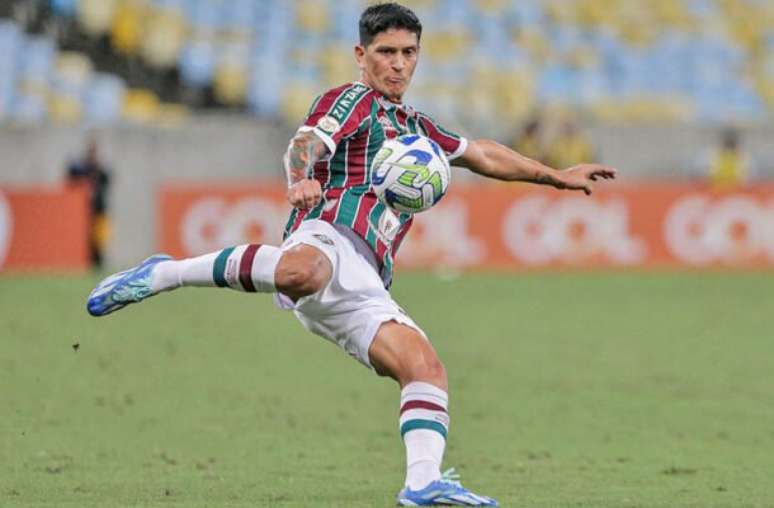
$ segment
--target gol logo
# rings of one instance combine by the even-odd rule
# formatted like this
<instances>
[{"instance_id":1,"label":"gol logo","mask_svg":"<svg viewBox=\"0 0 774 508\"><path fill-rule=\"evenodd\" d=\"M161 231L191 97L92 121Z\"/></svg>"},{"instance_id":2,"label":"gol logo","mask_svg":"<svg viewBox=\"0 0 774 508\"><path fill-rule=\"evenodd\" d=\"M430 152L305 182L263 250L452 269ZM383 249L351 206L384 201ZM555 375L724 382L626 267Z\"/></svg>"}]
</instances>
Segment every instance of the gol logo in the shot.
<instances>
[{"instance_id":1,"label":"gol logo","mask_svg":"<svg viewBox=\"0 0 774 508\"><path fill-rule=\"evenodd\" d=\"M226 245L238 245L248 243L266 243L277 245L281 242L281 234L287 218L287 210L269 200L253 197L241 199L232 203L220 198L208 198L199 200L193 203L184 215L181 222L181 240L187 255L192 256L221 249Z\"/></svg>"},{"instance_id":2,"label":"gol logo","mask_svg":"<svg viewBox=\"0 0 774 508\"><path fill-rule=\"evenodd\" d=\"M579 264L595 260L602 260L622 265L634 265L645 261L646 245L642 240L632 236L628 230L628 209L624 201L612 200L605 203L578 197L563 198L553 201L541 196L533 196L516 201L505 214L502 233L505 244L514 257L527 264L538 265L556 262Z\"/></svg>"},{"instance_id":3,"label":"gol logo","mask_svg":"<svg viewBox=\"0 0 774 508\"><path fill-rule=\"evenodd\" d=\"M10 205L8 203L2 192L0 190L0 267L2 267L9 248L12 234L12 217Z\"/></svg>"},{"instance_id":4,"label":"gol logo","mask_svg":"<svg viewBox=\"0 0 774 508\"><path fill-rule=\"evenodd\" d=\"M469 209L464 202L451 200L445 201L430 212L415 215L413 226L398 254L399 261L409 266L436 266L459 267L480 264L486 258L486 246L482 240L473 236L468 232L469 218Z\"/></svg>"},{"instance_id":5,"label":"gol logo","mask_svg":"<svg viewBox=\"0 0 774 508\"><path fill-rule=\"evenodd\" d=\"M694 195L683 198L670 208L663 227L667 246L673 255L685 262L696 265L702 265L715 262L731 264L745 263L764 256L774 262L774 203L767 206L747 196L737 195L724 198L715 201L703 196Z\"/></svg>"}]
</instances>

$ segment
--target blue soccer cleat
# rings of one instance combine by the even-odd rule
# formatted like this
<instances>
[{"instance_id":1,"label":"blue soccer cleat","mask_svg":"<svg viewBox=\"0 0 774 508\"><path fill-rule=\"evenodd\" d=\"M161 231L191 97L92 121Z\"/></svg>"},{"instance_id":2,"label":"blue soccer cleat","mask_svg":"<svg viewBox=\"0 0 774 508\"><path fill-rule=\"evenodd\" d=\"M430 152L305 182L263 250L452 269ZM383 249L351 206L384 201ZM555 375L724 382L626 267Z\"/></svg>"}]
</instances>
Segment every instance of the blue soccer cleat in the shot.
<instances>
[{"instance_id":1,"label":"blue soccer cleat","mask_svg":"<svg viewBox=\"0 0 774 508\"><path fill-rule=\"evenodd\" d=\"M101 281L90 294L87 303L87 311L93 316L103 316L119 310L129 304L139 302L155 294L151 289L151 275L153 270L158 263L172 259L169 255L157 254L146 259L140 265L112 275Z\"/></svg>"},{"instance_id":2,"label":"blue soccer cleat","mask_svg":"<svg viewBox=\"0 0 774 508\"><path fill-rule=\"evenodd\" d=\"M497 501L491 498L473 493L462 486L459 481L459 476L452 468L443 473L441 479L431 482L427 487L415 491L405 487L398 495L397 502L399 506L426 506L449 505L474 506L498 506Z\"/></svg>"}]
</instances>

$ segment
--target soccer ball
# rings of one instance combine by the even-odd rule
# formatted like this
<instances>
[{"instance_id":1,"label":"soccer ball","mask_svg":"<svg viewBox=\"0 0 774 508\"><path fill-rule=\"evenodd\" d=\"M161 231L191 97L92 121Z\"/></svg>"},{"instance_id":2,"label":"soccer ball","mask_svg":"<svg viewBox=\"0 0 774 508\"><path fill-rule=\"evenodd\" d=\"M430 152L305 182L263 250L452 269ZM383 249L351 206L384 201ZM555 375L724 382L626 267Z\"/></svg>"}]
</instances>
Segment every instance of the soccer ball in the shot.
<instances>
[{"instance_id":1,"label":"soccer ball","mask_svg":"<svg viewBox=\"0 0 774 508\"><path fill-rule=\"evenodd\" d=\"M451 177L450 165L443 151L435 141L421 135L409 134L385 141L371 165L371 184L378 197L386 204L398 212L415 213L427 210L440 201L447 191Z\"/></svg>"}]
</instances>

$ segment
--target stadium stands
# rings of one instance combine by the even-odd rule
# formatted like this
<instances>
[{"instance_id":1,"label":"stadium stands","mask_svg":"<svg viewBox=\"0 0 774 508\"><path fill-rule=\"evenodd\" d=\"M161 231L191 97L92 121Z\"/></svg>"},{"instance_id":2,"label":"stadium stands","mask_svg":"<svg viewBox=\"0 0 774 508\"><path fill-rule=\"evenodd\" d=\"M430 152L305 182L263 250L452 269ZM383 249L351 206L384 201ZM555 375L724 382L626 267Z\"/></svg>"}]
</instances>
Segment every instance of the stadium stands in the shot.
<instances>
[{"instance_id":1,"label":"stadium stands","mask_svg":"<svg viewBox=\"0 0 774 508\"><path fill-rule=\"evenodd\" d=\"M536 108L549 105L578 110L603 121L756 122L770 119L774 111L774 3L763 0L655 0L646 3L609 0L422 0L410 2L424 21L423 58L410 99L419 107L466 120L471 126L522 121ZM109 37L111 51L155 69L174 69L179 75L179 87L196 90L211 89L215 104L246 108L258 116L296 121L321 88L351 79L356 73L350 50L357 37L357 19L365 1L353 0L47 0L48 15L70 20L89 38ZM4 19L0 25L0 50L5 55L0 83L0 119L38 121L48 118L109 122L121 119L127 78L97 75L74 55L58 55L51 39L25 35L17 24Z\"/></svg>"}]
</instances>

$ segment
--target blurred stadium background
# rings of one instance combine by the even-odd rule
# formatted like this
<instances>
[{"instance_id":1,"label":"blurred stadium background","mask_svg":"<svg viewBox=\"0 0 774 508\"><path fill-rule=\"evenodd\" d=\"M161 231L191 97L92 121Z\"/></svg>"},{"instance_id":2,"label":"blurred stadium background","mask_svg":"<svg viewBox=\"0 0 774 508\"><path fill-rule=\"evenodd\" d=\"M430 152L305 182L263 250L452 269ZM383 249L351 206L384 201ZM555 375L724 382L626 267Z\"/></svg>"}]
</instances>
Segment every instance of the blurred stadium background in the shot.
<instances>
[{"instance_id":1,"label":"blurred stadium background","mask_svg":"<svg viewBox=\"0 0 774 508\"><path fill-rule=\"evenodd\" d=\"M558 167L594 159L620 168L621 180L587 196L483 180L458 170L449 193L436 209L421 215L401 251L394 295L428 332L450 372L454 425L447 456L473 486L513 507L770 507L774 409L771 283L774 251L774 1L759 0L408 0L424 24L420 65L407 101L468 137L491 137ZM0 0L0 506L282 506L391 506L403 472L394 386L365 372L323 341L308 337L289 314L276 312L268 298L251 298L228 291L185 291L98 321L85 314L84 299L98 279L160 250L184 257L246 242L277 242L288 213L280 155L316 93L357 77L351 53L364 0Z\"/></svg>"},{"instance_id":2,"label":"blurred stadium background","mask_svg":"<svg viewBox=\"0 0 774 508\"><path fill-rule=\"evenodd\" d=\"M351 53L357 37L357 18L365 2L354 0L21 0L0 2L0 157L3 161L0 185L18 187L61 185L67 165L77 160L90 138L97 144L101 162L112 170L112 180L106 194L113 226L101 234L108 266L127 265L152 250L185 242L166 210L181 192L162 193L164 186L203 183L215 193L214 184L251 182L265 190L281 180L280 153L311 102L321 90L357 77ZM419 0L411 3L425 24L422 59L408 101L466 135L491 137L554 165L568 165L593 158L621 169L623 181L749 186L774 175L774 5L764 0L541 1L535 0ZM284 208L253 221L252 236L279 227ZM35 265L12 255L8 267ZM476 181L463 171L457 181ZM732 138L729 150L724 149L723 138Z\"/></svg>"}]
</instances>

